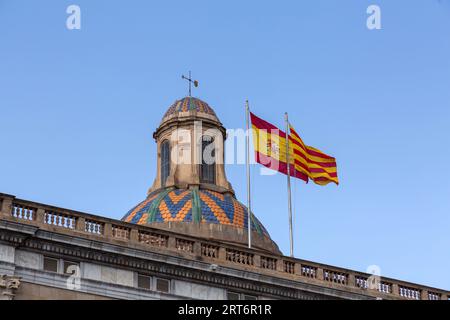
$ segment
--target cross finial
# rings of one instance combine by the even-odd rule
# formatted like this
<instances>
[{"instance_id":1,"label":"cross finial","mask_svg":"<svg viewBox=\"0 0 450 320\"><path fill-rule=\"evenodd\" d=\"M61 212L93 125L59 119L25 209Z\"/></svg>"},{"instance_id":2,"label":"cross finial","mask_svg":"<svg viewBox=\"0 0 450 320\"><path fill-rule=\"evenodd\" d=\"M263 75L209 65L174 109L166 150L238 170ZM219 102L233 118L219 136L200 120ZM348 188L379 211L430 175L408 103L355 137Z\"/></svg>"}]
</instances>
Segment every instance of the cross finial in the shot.
<instances>
[{"instance_id":1,"label":"cross finial","mask_svg":"<svg viewBox=\"0 0 450 320\"><path fill-rule=\"evenodd\" d=\"M191 76L191 71L189 71L189 76L187 77L183 75L182 74L182 79L187 80L189 83L189 97L191 97L192 84L194 84L194 87L198 87L199 83L197 80L193 80Z\"/></svg>"}]
</instances>

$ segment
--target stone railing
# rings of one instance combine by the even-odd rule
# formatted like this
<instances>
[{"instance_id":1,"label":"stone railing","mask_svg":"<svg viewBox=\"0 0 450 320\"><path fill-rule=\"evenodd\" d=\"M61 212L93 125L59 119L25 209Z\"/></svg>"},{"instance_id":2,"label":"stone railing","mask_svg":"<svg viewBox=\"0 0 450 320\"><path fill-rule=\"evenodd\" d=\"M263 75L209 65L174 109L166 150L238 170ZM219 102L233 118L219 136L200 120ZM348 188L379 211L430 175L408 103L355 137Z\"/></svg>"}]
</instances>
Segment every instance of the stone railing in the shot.
<instances>
[{"instance_id":1,"label":"stone railing","mask_svg":"<svg viewBox=\"0 0 450 320\"><path fill-rule=\"evenodd\" d=\"M376 298L389 299L432 300L450 300L450 292L447 291L383 277L377 278L374 284L370 274L363 273L313 262L282 256L278 256L258 250L253 250L242 246L222 243L189 236L155 228L131 224L116 220L18 199L11 195L0 194L0 219L26 224L33 225L41 229L74 236L126 246L139 247L143 250L156 251L161 253L181 255L187 259L208 261L213 264L252 271L277 277L328 287L355 292Z\"/></svg>"},{"instance_id":2,"label":"stone railing","mask_svg":"<svg viewBox=\"0 0 450 320\"><path fill-rule=\"evenodd\" d=\"M139 243L144 243L148 245L160 247L168 247L168 242L169 238L167 235L150 232L145 232L147 231L140 230L138 234L139 234L139 238L138 239Z\"/></svg>"},{"instance_id":3,"label":"stone railing","mask_svg":"<svg viewBox=\"0 0 450 320\"><path fill-rule=\"evenodd\" d=\"M218 258L220 247L214 245L203 243L201 245L201 256L202 256L210 258Z\"/></svg>"}]
</instances>

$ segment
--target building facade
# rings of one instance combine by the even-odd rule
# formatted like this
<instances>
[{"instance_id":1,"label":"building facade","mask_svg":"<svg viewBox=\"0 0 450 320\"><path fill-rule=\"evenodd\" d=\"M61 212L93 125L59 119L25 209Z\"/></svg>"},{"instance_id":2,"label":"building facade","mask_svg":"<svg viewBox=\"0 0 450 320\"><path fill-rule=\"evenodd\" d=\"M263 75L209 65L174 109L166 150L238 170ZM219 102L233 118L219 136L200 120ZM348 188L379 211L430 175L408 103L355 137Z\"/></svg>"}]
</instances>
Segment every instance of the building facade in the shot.
<instances>
[{"instance_id":1,"label":"building facade","mask_svg":"<svg viewBox=\"0 0 450 320\"><path fill-rule=\"evenodd\" d=\"M224 164L224 145L226 131L213 109L205 101L187 96L170 106L154 134L158 152L156 177L144 200L131 209L120 221L16 198L12 195L0 194L0 299L212 299L251 300L280 299L392 299L449 300L450 291L420 285L284 256L254 213L249 220L247 209L236 197L231 183L227 180ZM252 249L247 248L249 225L252 237Z\"/></svg>"}]
</instances>

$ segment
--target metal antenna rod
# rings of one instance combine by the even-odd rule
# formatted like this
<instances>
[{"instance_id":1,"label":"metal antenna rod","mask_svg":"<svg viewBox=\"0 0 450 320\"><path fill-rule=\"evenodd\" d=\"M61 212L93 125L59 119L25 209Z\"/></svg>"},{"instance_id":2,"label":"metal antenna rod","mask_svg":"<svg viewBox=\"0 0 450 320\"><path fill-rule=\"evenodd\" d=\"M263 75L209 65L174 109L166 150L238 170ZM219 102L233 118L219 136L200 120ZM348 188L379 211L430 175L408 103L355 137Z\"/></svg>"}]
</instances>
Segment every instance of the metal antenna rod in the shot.
<instances>
[{"instance_id":1,"label":"metal antenna rod","mask_svg":"<svg viewBox=\"0 0 450 320\"><path fill-rule=\"evenodd\" d=\"M189 95L191 98L191 83L192 85L191 71L189 71Z\"/></svg>"},{"instance_id":2,"label":"metal antenna rod","mask_svg":"<svg viewBox=\"0 0 450 320\"><path fill-rule=\"evenodd\" d=\"M187 77L183 75L182 74L182 79L187 80L189 84L189 97L193 96L192 95L192 84L194 84L194 87L198 87L199 83L197 80L193 80L191 75L191 71L190 70L188 74L189 76Z\"/></svg>"}]
</instances>

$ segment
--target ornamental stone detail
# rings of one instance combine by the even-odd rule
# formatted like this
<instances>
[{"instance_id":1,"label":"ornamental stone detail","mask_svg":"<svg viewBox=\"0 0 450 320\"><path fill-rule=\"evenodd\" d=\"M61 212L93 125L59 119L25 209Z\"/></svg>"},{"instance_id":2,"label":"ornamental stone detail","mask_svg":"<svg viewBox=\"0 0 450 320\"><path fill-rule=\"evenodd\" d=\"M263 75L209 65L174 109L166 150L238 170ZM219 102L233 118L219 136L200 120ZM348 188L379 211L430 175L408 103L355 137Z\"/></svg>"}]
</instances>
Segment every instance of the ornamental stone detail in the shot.
<instances>
[{"instance_id":1,"label":"ornamental stone detail","mask_svg":"<svg viewBox=\"0 0 450 320\"><path fill-rule=\"evenodd\" d=\"M15 295L15 291L20 288L20 277L4 275L0 275L0 300L13 300Z\"/></svg>"}]
</instances>

